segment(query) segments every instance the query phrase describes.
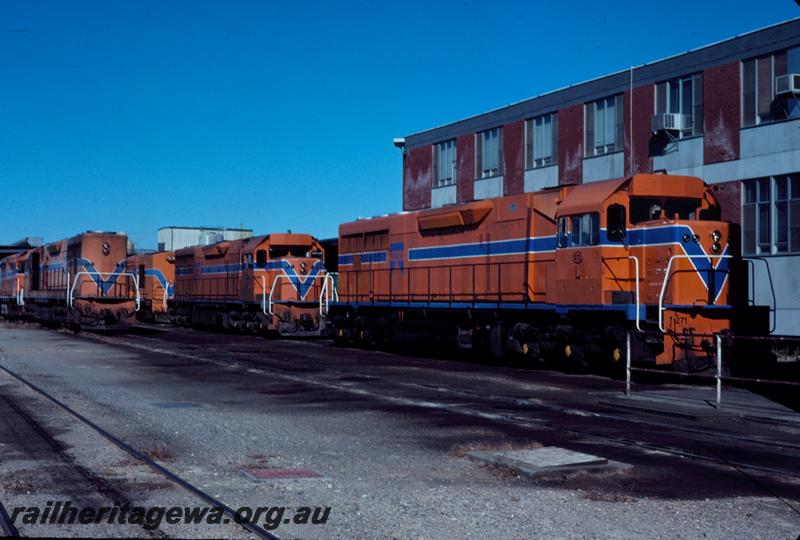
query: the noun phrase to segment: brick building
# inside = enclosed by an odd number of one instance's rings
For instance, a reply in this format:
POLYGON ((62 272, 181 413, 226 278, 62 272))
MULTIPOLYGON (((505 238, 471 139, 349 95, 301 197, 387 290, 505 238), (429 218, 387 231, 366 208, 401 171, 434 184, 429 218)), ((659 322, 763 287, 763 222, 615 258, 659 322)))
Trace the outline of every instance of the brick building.
POLYGON ((723 219, 741 224, 743 254, 763 258, 754 262, 753 297, 757 303, 776 306, 774 321, 776 334, 800 335, 800 171, 800 19, 795 19, 674 56, 575 85, 452 123, 405 137, 403 164, 403 209, 415 210, 547 188, 561 184, 584 183, 626 176, 632 173, 661 171, 699 176, 712 184, 723 206, 723 219))

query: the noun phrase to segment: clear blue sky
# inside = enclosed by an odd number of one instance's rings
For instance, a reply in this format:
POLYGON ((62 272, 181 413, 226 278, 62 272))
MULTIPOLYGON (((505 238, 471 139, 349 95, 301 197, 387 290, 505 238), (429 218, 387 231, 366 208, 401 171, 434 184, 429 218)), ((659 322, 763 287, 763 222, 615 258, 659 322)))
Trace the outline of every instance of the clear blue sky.
POLYGON ((87 229, 126 230, 139 247, 155 247, 156 228, 167 224, 245 226, 261 233, 291 229, 326 237, 335 235, 340 221, 401 210, 402 161, 391 138, 423 130, 558 88, 798 16, 800 11, 792 0, 733 1, 537 2, 349 2, 57 1, 4 0, 0 6, 0 243, 36 235, 52 241, 87 229))

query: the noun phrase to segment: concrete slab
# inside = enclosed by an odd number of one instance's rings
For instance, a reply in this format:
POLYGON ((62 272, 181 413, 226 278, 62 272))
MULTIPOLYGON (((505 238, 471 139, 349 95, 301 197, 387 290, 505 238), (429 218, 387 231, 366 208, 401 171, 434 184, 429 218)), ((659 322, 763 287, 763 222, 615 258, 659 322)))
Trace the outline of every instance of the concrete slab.
POLYGON ((513 468, 523 475, 534 477, 546 474, 571 472, 588 469, 606 468, 616 465, 623 465, 610 462, 605 458, 557 447, 542 447, 542 448, 493 452, 489 451, 473 451, 466 454, 468 458, 481 463, 513 468))
POLYGON ((275 479, 298 478, 317 478, 322 476, 317 472, 312 470, 302 469, 275 469, 253 468, 245 468, 241 470, 245 476, 252 480, 268 480, 275 479))

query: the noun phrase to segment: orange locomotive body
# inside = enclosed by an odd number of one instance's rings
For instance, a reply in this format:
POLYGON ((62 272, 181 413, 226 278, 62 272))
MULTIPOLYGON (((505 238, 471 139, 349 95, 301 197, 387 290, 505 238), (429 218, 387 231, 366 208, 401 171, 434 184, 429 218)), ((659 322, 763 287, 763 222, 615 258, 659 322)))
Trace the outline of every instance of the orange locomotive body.
POLYGON ((128 257, 127 262, 128 269, 137 276, 140 290, 141 307, 137 314, 137 318, 144 321, 170 322, 169 305, 174 297, 175 267, 175 255, 171 250, 133 255, 128 257))
POLYGON ((0 315, 13 319, 24 317, 24 265, 29 252, 23 252, 5 257, 0 262, 0 315))
POLYGON ((183 249, 175 252, 175 283, 174 306, 171 310, 172 320, 185 324, 207 324, 243 330, 275 332, 281 335, 308 336, 320 335, 324 328, 327 306, 334 293, 331 278, 326 272, 323 262, 323 251, 318 241, 310 235, 285 233, 257 237, 183 249))
POLYGON ((739 234, 731 224, 719 220, 719 206, 709 188, 697 177, 642 174, 628 178, 560 188, 428 210, 369 219, 341 225, 339 244, 339 300, 330 311, 338 338, 372 343, 443 337, 464 348, 487 348, 499 355, 510 349, 535 358, 614 365, 623 355, 627 331, 642 329, 633 343, 637 357, 690 370, 705 366, 715 347, 709 334, 730 332, 740 324, 749 324, 750 335, 766 328, 764 309, 749 308, 731 292, 744 270, 735 241, 739 234))
MULTIPOLYGON (((74 237, 32 249, 17 256, 18 275, 16 284, 17 295, 14 301, 27 318, 54 324, 63 324, 76 328, 90 328, 123 329, 129 326, 139 305, 137 278, 126 270, 127 238, 124 234, 88 232, 74 237), (20 278, 23 286, 19 290, 20 278)), ((3 262, 9 262, 7 257, 3 262)))

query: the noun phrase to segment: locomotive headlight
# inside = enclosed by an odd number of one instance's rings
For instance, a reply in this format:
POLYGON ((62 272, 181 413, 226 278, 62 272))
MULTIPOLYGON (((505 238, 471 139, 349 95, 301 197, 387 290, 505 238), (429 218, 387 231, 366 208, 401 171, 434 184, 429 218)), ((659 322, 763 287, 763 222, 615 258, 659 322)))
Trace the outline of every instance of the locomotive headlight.
POLYGON ((711 249, 712 253, 717 254, 721 251, 721 247, 720 243, 715 241, 711 246, 711 249))
POLYGON ((685 243, 687 243, 691 240, 691 236, 687 233, 685 233, 682 237, 682 241, 685 243))
POLYGON ((712 241, 716 243, 720 241, 721 237, 722 236, 720 231, 718 230, 714 230, 711 234, 712 241))
POLYGON ((692 237, 693 242, 695 243, 699 243, 699 235, 695 234, 692 237))

